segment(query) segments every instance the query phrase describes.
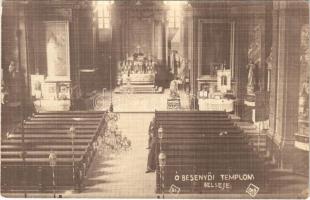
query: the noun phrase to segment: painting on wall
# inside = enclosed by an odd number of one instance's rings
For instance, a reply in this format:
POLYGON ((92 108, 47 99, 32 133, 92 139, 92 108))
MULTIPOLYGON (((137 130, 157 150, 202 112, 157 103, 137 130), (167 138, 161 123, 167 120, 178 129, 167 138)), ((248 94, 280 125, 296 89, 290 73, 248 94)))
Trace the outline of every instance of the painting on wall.
POLYGON ((71 99, 70 98, 70 84, 68 83, 62 83, 58 85, 58 99, 65 100, 71 99))
POLYGON ((48 79, 56 80, 59 79, 70 79, 70 68, 69 45, 69 29, 68 22, 62 21, 49 21, 44 23, 45 32, 45 36, 47 67, 47 75, 48 79))
POLYGON ((203 57, 203 65, 202 70, 202 74, 211 75, 216 76, 216 69, 213 73, 211 69, 213 64, 213 63, 229 65, 230 59, 230 34, 231 36, 230 29, 230 23, 208 23, 203 26, 203 33, 204 33, 202 38, 203 46, 205 48, 202 49, 203 57))
POLYGON ((217 73, 217 88, 220 92, 225 93, 226 93, 226 92, 231 90, 231 71, 229 70, 218 70, 217 73))
MULTIPOLYGON (((216 80, 217 70, 222 69, 229 69, 233 72, 234 62, 234 35, 235 25, 234 21, 223 20, 219 19, 201 19, 198 23, 198 33, 199 31, 198 40, 198 75, 202 77, 203 76, 208 76, 216 80)), ((234 76, 232 72, 232 77, 234 76)))
POLYGON ((131 26, 129 26, 128 35, 129 35, 128 40, 128 52, 125 52, 131 55, 132 55, 136 53, 142 53, 145 55, 152 55, 152 29, 152 21, 148 20, 140 20, 135 18, 131 18, 130 21, 131 26), (145 31, 140 31, 143 30, 145 31))

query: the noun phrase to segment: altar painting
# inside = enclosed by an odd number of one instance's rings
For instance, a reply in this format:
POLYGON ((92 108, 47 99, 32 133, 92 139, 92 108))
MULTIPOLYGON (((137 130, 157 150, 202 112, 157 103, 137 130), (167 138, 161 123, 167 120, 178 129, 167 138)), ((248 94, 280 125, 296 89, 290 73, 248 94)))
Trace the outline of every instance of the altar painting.
POLYGON ((45 36, 47 67, 47 74, 48 78, 53 79, 61 78, 64 79, 68 78, 70 76, 69 45, 69 37, 68 22, 45 22, 45 36))
POLYGON ((201 76, 217 77, 217 71, 221 69, 230 69, 233 77, 234 55, 234 21, 227 21, 218 19, 212 20, 204 19, 199 20, 198 33, 199 31, 198 40, 199 45, 198 50, 198 76, 203 77, 201 76))

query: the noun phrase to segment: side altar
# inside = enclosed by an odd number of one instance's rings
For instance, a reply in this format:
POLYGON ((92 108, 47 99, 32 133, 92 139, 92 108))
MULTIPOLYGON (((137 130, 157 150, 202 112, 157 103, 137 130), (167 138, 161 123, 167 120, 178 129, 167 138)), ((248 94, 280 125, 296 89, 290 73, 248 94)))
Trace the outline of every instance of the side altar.
POLYGON ((155 93, 160 92, 155 89, 155 79, 156 63, 150 56, 146 56, 142 53, 135 53, 123 61, 118 61, 118 72, 117 83, 118 89, 114 92, 119 93, 155 93))
POLYGON ((202 76, 197 79, 198 83, 200 89, 197 94, 199 107, 199 110, 204 111, 219 111, 234 112, 235 94, 236 93, 235 84, 232 80, 231 73, 230 69, 225 69, 225 67, 222 67, 215 70, 215 75, 206 76, 202 76))

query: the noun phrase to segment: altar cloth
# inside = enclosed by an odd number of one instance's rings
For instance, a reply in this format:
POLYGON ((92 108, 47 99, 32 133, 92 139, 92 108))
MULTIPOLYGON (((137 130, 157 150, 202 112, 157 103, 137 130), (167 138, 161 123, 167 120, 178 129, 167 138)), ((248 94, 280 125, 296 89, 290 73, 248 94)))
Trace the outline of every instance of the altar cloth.
POLYGON ((199 110, 204 111, 221 111, 232 112, 234 109, 234 102, 233 100, 225 99, 200 99, 198 100, 199 106, 199 110))

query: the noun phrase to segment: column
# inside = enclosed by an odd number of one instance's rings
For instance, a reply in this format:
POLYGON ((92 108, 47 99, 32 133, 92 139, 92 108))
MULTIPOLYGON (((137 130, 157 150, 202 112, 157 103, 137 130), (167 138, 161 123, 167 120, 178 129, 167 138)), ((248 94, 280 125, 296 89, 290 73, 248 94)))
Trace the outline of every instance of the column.
POLYGON ((235 31, 235 59, 234 76, 236 77, 232 77, 236 80, 236 94, 237 98, 235 103, 236 113, 239 117, 243 117, 244 107, 244 99, 246 94, 247 76, 247 71, 246 66, 248 63, 247 57, 248 55, 247 48, 248 50, 247 44, 248 46, 248 30, 249 22, 247 13, 242 10, 240 12, 245 14, 240 15, 238 19, 236 20, 235 31))
POLYGON ((271 75, 270 88, 270 97, 269 106, 270 104, 269 111, 269 124, 270 130, 268 134, 270 138, 273 138, 275 134, 276 130, 276 110, 277 100, 276 96, 277 90, 277 79, 278 53, 278 26, 279 10, 275 9, 272 12, 272 52, 273 58, 271 62, 272 62, 272 67, 270 77, 271 75))
POLYGON ((285 168, 292 168, 292 161, 294 157, 294 134, 297 130, 298 114, 298 93, 300 57, 300 33, 301 27, 300 18, 301 10, 303 5, 297 4, 293 2, 287 2, 282 1, 278 2, 274 2, 274 10, 275 14, 273 19, 275 23, 273 27, 273 46, 276 50, 274 65, 274 69, 272 69, 272 80, 271 93, 275 92, 275 96, 271 95, 271 116, 270 120, 273 133, 272 142, 279 148, 275 148, 274 155, 276 160, 279 161, 279 166, 285 168))

